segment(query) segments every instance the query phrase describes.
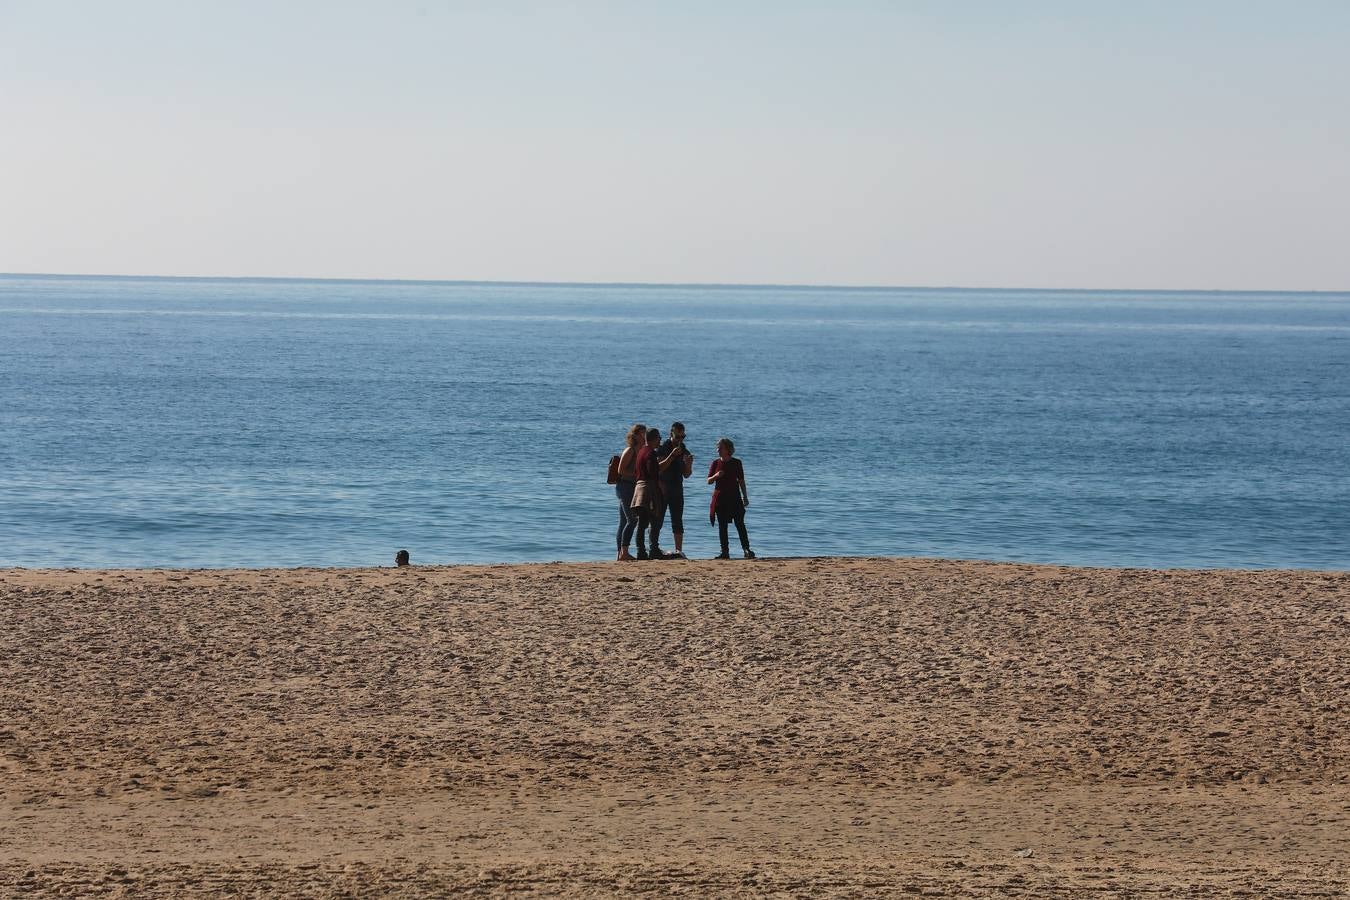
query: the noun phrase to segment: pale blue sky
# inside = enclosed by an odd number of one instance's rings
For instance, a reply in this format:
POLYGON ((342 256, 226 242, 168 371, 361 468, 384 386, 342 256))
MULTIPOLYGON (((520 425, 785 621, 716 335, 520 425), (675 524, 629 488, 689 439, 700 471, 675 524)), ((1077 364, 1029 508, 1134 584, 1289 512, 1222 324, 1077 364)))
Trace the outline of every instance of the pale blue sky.
POLYGON ((87 2, 0 0, 0 271, 534 280, 732 282, 1129 288, 1350 289, 1350 2, 1193 2, 595 3, 87 2))

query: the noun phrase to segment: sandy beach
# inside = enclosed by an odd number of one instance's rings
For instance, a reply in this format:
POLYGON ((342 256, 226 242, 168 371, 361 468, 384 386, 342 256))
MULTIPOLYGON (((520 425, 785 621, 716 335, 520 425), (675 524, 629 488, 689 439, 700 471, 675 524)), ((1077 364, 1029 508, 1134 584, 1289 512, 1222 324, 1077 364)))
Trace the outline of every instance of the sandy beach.
POLYGON ((305 896, 477 894, 887 896, 1344 896, 1350 884, 1350 581, 1348 573, 1118 570, 894 559, 802 560, 245 571, 0 571, 0 895, 100 894, 145 897, 291 894, 305 896))

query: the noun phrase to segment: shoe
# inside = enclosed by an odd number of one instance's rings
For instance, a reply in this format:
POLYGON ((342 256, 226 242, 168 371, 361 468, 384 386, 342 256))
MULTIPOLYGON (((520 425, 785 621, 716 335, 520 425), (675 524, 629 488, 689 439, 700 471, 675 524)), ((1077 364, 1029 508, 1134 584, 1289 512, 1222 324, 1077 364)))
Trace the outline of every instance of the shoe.
POLYGON ((635 558, 639 561, 646 561, 650 558, 646 550, 639 550, 635 558))
POLYGON ((748 560, 752 560, 756 558, 756 556, 754 552, 748 549, 746 549, 744 553, 744 559, 748 560))
POLYGON ((724 552, 717 555, 714 559, 721 560, 728 560, 731 558, 729 552, 724 552))
POLYGON ((652 560, 663 560, 669 558, 667 554, 658 547, 653 546, 649 551, 649 555, 652 560))
POLYGON ((687 560, 687 556, 681 551, 675 551, 667 556, 668 559, 677 560, 687 560))

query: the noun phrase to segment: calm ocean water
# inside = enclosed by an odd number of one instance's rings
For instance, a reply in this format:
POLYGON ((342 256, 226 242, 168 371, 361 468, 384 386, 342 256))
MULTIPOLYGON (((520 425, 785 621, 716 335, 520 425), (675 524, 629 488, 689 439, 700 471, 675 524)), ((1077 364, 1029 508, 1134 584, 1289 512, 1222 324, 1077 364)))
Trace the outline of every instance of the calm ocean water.
POLYGON ((687 550, 696 557, 717 552, 702 475, 720 434, 735 438, 751 492, 751 540, 761 556, 837 554, 913 555, 1111 565, 1350 568, 1350 294, 1233 294, 679 287, 44 277, 0 276, 0 566, 219 566, 387 564, 405 546, 417 562, 611 559, 617 506, 603 471, 628 424, 687 422, 697 470, 688 485, 687 550))

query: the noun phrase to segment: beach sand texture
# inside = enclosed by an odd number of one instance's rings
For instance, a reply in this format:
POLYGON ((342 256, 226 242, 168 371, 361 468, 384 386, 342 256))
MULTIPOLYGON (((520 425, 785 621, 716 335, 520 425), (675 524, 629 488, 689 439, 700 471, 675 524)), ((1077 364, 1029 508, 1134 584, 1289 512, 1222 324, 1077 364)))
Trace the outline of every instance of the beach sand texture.
POLYGON ((93 894, 119 896, 516 894, 742 896, 1345 896, 1350 881, 1350 576, 1344 573, 1120 570, 892 559, 803 559, 778 561, 427 567, 398 570, 114 571, 0 571, 0 895, 93 894))

